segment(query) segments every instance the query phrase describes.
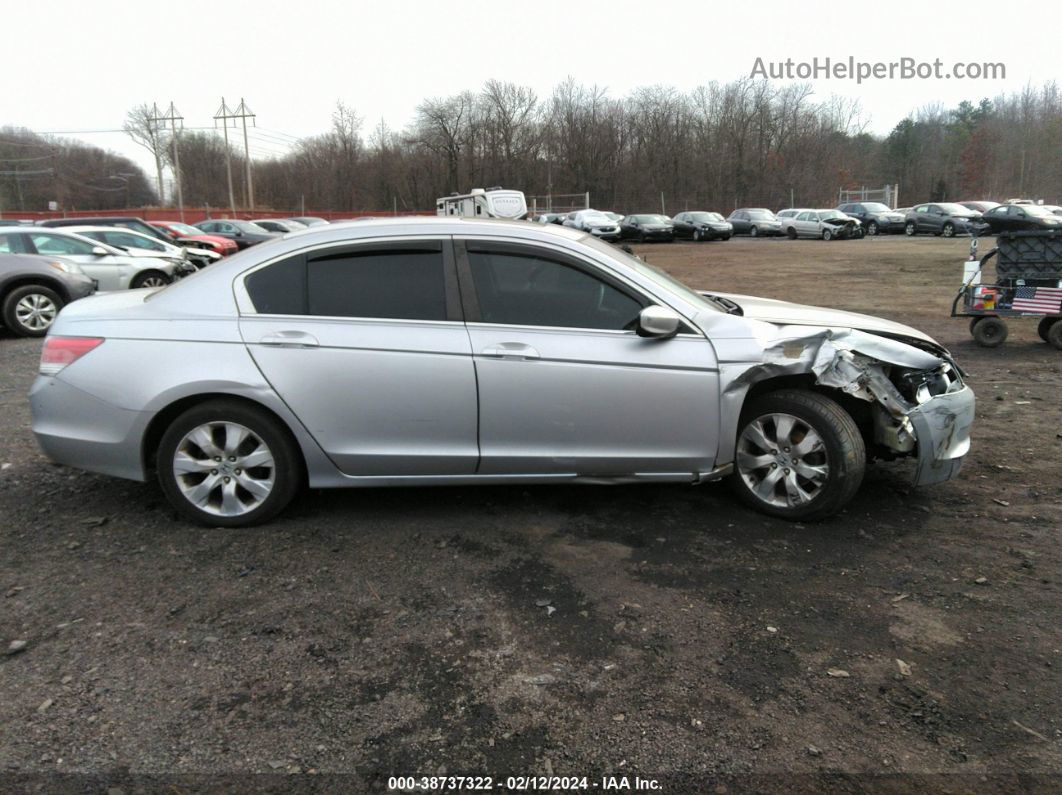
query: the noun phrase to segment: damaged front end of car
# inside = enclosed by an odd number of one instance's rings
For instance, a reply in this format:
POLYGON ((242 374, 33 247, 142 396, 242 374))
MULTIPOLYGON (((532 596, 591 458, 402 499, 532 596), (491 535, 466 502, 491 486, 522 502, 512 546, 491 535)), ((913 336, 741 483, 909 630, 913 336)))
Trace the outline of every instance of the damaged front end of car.
POLYGON ((738 363, 724 365, 724 402, 733 401, 732 411, 738 410, 748 391, 763 380, 798 375, 810 379, 815 387, 838 391, 851 398, 866 403, 864 431, 869 446, 879 451, 880 457, 916 456, 917 464, 913 479, 916 485, 929 485, 956 477, 970 445, 970 429, 974 415, 974 393, 964 384, 962 371, 943 348, 919 339, 902 340, 891 336, 851 329, 775 326, 778 332, 762 349, 762 361, 756 364, 738 363))

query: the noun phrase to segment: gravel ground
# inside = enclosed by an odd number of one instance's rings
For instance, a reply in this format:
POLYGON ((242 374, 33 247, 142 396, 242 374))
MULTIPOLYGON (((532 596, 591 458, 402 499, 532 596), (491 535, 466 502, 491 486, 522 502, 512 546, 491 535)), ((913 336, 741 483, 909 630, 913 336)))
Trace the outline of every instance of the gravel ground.
POLYGON ((638 247, 649 259, 693 285, 872 312, 921 327, 950 347, 968 371, 980 401, 973 448, 959 480, 924 490, 908 487, 909 464, 873 465, 859 496, 842 516, 822 524, 793 525, 750 513, 721 486, 450 488, 305 493, 277 522, 250 531, 209 531, 180 522, 155 487, 51 466, 33 444, 26 398, 41 343, 0 336, 0 535, 0 789, 71 790, 385 790, 389 776, 431 774, 588 776, 589 790, 602 789, 602 776, 655 779, 664 793, 735 790, 1053 790, 1062 785, 1058 551, 1062 498, 1062 354, 1038 341, 1033 322, 1013 323, 1007 345, 991 351, 974 347, 964 321, 946 317, 967 245, 963 240, 882 238, 848 242, 747 240, 638 247))

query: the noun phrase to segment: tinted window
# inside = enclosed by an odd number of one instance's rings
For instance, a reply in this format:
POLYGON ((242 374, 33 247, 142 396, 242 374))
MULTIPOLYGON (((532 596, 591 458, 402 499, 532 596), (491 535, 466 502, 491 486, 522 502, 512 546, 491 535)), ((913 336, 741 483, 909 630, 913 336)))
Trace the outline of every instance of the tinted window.
POLYGON ((469 260, 483 323, 619 330, 633 327, 643 304, 626 293, 577 268, 531 254, 521 254, 469 251, 469 260))
POLYGON ((304 258, 300 255, 276 263, 256 271, 246 278, 245 285, 252 302, 259 313, 268 314, 286 314, 297 315, 306 313, 306 274, 304 258))
POLYGON ((0 253, 28 253, 23 234, 0 234, 0 253))
POLYGON ((307 264, 308 313, 313 315, 446 321, 445 280, 444 262, 441 249, 410 249, 340 254, 312 259, 307 264))

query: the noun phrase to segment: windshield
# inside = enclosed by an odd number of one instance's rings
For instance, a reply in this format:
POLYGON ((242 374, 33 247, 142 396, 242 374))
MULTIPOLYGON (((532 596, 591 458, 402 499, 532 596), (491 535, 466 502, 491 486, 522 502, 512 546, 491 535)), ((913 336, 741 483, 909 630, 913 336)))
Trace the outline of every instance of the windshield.
POLYGON ((819 216, 820 220, 843 219, 847 219, 848 215, 835 210, 819 211, 819 216))
POLYGON ((876 213, 891 212, 891 209, 886 205, 882 203, 871 202, 863 203, 863 206, 867 212, 876 213))
POLYGON ((202 230, 196 228, 186 224, 180 223, 171 223, 167 225, 169 229, 181 235, 199 235, 203 234, 202 230))
POLYGON ((586 235, 579 241, 598 251, 613 260, 617 260, 660 285, 666 290, 679 296, 694 306, 711 311, 726 312, 725 308, 693 290, 667 273, 628 253, 622 249, 606 243, 591 235, 586 235))
POLYGON ((750 210, 748 213, 750 219, 755 220, 775 220, 774 214, 767 210, 750 210))
POLYGON ((603 213, 599 212, 587 212, 582 215, 584 221, 596 221, 600 222, 611 223, 612 219, 611 219, 603 213))
POLYGON ((697 222, 721 222, 724 220, 720 214, 712 212, 696 212, 690 214, 691 220, 697 222))
POLYGON ((633 217, 636 222, 646 224, 665 224, 669 222, 662 216, 658 215, 639 215, 633 217))
POLYGON ((938 205, 945 213, 953 215, 969 215, 972 211, 967 208, 955 203, 943 203, 938 205))

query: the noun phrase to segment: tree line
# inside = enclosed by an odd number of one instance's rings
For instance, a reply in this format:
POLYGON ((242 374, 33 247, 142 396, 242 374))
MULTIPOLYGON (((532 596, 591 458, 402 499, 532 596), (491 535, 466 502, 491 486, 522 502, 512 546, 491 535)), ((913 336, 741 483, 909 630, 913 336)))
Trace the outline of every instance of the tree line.
MULTIPOLYGON (((1055 82, 950 108, 935 104, 911 113, 884 136, 868 133, 869 120, 857 101, 817 97, 808 84, 742 79, 681 92, 666 86, 648 86, 617 98, 603 88, 568 79, 543 97, 526 86, 491 80, 479 89, 423 100, 405 129, 396 130, 381 122, 368 130, 354 108, 338 102, 329 130, 300 140, 286 155, 252 161, 257 208, 349 211, 430 210, 438 196, 496 185, 520 189, 530 196, 589 193, 593 206, 625 212, 658 210, 662 200, 669 213, 688 208, 728 211, 737 206, 834 206, 838 189, 899 184, 901 202, 1022 197, 1062 200, 1062 97, 1055 82)), ((55 184, 20 178, 21 203, 29 205, 47 196, 87 209, 103 208, 124 196, 119 188, 129 187, 129 203, 150 202, 154 182, 129 163, 93 167, 88 145, 42 141, 57 151, 55 184), (138 173, 124 185, 108 175, 120 169, 138 173)), ((190 206, 228 207, 224 141, 216 131, 184 131, 178 139, 184 202, 190 206)), ((126 130, 172 171, 173 145, 167 133, 144 126, 145 107, 130 110, 126 130)), ((238 206, 246 203, 243 153, 233 141, 229 152, 238 206)), ((0 203, 12 207, 12 177, 0 175, 0 203)), ((0 133, 0 159, 9 155, 2 141, 27 134, 9 130, 0 133)), ((96 150, 99 164, 118 157, 96 150)), ((0 173, 11 168, 1 159, 0 173)))

